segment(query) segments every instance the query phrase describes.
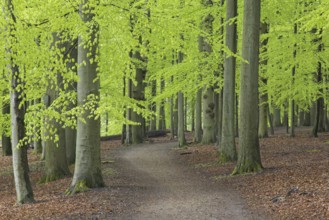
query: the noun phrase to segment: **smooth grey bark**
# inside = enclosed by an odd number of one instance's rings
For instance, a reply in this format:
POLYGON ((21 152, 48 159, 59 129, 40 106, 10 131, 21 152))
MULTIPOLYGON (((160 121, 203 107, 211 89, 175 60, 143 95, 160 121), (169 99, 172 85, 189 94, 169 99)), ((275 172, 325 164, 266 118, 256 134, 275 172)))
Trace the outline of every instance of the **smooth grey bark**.
POLYGON ((16 194, 16 203, 21 204, 34 202, 34 197, 30 180, 28 175, 29 171, 27 153, 27 145, 22 142, 25 135, 25 124, 24 126, 25 109, 23 106, 19 107, 19 106, 22 101, 22 94, 16 90, 16 89, 19 84, 19 71, 17 66, 13 67, 12 65, 12 75, 11 108, 11 115, 12 137, 13 166, 16 194))
POLYGON ((222 127, 223 111, 223 91, 222 88, 219 94, 219 98, 218 96, 219 99, 218 104, 219 102, 218 109, 218 122, 217 120, 218 125, 217 144, 219 150, 220 148, 220 146, 222 134, 222 127))
POLYGON ((16 20, 14 13, 14 6, 11 0, 6 0, 5 3, 4 13, 8 20, 9 31, 8 42, 7 55, 10 60, 10 65, 7 67, 11 75, 10 107, 11 115, 11 127, 12 149, 12 153, 13 169, 15 186, 16 194, 16 203, 21 204, 34 202, 34 197, 32 188, 29 176, 29 170, 27 152, 27 146, 23 140, 25 136, 25 126, 24 122, 25 114, 25 106, 23 103, 23 91, 17 89, 23 81, 22 80, 18 65, 15 60, 16 51, 13 51, 13 46, 16 42, 16 36, 14 35, 16 20))
MULTIPOLYGON (((258 133, 259 138, 267 138, 268 136, 268 111, 269 107, 268 100, 268 93, 266 92, 260 95, 259 115, 259 129, 258 133)), ((261 23, 261 34, 267 34, 269 31, 269 25, 265 23, 261 23)), ((261 45, 262 53, 266 53, 267 52, 267 48, 266 47, 268 42, 268 38, 267 38, 262 41, 261 45)), ((262 81, 264 86, 268 85, 267 84, 267 78, 263 77, 261 77, 261 81, 262 81)), ((265 71, 266 69, 267 63, 267 59, 264 59, 261 63, 264 67, 265 71)))
MULTIPOLYGON (((100 147, 100 118, 90 117, 95 116, 91 109, 87 108, 80 116, 80 118, 77 123, 77 135, 76 158, 74 176, 70 187, 66 193, 68 194, 72 194, 83 191, 87 188, 92 188, 104 186, 101 170, 100 147)), ((87 6, 89 2, 85 0, 82 4, 79 5, 79 13, 81 18, 85 25, 88 25, 88 31, 90 35, 90 41, 80 36, 78 40, 78 63, 80 67, 78 70, 78 75, 79 79, 77 89, 78 106, 81 107, 88 102, 88 96, 93 96, 99 99, 99 92, 100 84, 99 80, 95 80, 97 77, 97 69, 98 65, 97 60, 98 52, 98 23, 93 19, 94 15, 91 13, 92 9, 87 6), (87 46, 89 42, 93 42, 91 46, 87 46), (95 62, 91 62, 92 59, 95 62)), ((98 108, 97 103, 92 108, 98 108)))
POLYGON ((268 105, 267 100, 268 102, 268 98, 267 94, 262 94, 260 97, 259 117, 259 127, 258 134, 259 138, 267 138, 268 136, 268 105))
MULTIPOLYGON (((313 137, 318 137, 318 132, 322 132, 325 131, 323 120, 324 108, 324 98, 319 96, 316 102, 316 109, 315 122, 313 126, 312 133, 313 137)), ((322 62, 323 61, 318 61, 317 74, 316 73, 317 83, 319 84, 323 82, 322 62)), ((319 43, 317 52, 321 52, 323 49, 322 37, 318 37, 320 38, 314 40, 315 43, 319 43)), ((319 94, 321 94, 323 93, 323 89, 321 87, 319 90, 319 94)), ((322 33, 322 30, 320 30, 320 33, 322 33)))
POLYGON ((273 125, 274 127, 278 127, 282 126, 281 119, 281 115, 280 111, 281 113, 280 109, 274 106, 273 111, 273 125))
POLYGON ((268 116, 270 127, 271 135, 274 135, 274 129, 272 116, 270 112, 269 105, 267 109, 268 116))
MULTIPOLYGON (((46 127, 45 136, 46 137, 45 144, 45 175, 40 182, 44 182, 44 183, 53 181, 69 175, 70 174, 67 162, 65 142, 65 130, 60 122, 50 116, 46 115, 45 118, 45 123, 46 127), (58 142, 55 142, 56 135, 58 138, 58 142)), ((58 89, 61 89, 62 77, 58 72, 56 78, 57 79, 48 79, 48 82, 46 94, 45 94, 48 100, 48 109, 54 101, 59 97, 59 93, 58 89)), ((54 44, 51 46, 54 47, 57 41, 59 41, 57 34, 53 34, 54 40, 54 44)), ((54 111, 61 111, 55 108, 54 111)), ((61 45, 58 46, 61 47, 61 45)))
MULTIPOLYGON (((166 130, 166 124, 165 107, 165 101, 163 100, 161 100, 159 108, 158 126, 158 130, 166 130)), ((165 81, 163 78, 160 83, 160 92, 161 94, 164 90, 165 86, 165 81)))
POLYGON ((304 114, 304 117, 303 126, 311 126, 311 113, 309 109, 308 112, 307 110, 304 114))
POLYGON ((194 137, 194 141, 198 143, 201 142, 202 138, 202 104, 202 91, 200 88, 197 92, 196 96, 195 107, 195 128, 194 137))
POLYGON ((299 117, 298 126, 303 126, 305 117, 305 112, 306 111, 302 110, 299 112, 299 116, 297 117, 299 117))
MULTIPOLYGON (((205 85, 202 97, 203 124, 203 134, 202 141, 200 141, 204 144, 210 144, 216 142, 215 114, 214 91, 214 87, 205 85)), ((203 53, 204 57, 208 57, 213 52, 212 47, 207 36, 199 36, 199 52, 203 53)), ((214 19, 211 14, 207 14, 204 18, 201 24, 201 30, 208 34, 208 35, 212 35, 213 29, 213 23, 214 19)), ((202 74, 216 74, 213 72, 209 72, 206 67, 207 63, 200 63, 200 71, 208 71, 202 74)), ((204 7, 212 7, 214 3, 210 0, 202 0, 201 2, 204 7)))
MULTIPOLYGON (((65 142, 66 156, 68 165, 74 164, 75 163, 76 149, 76 134, 77 136, 76 128, 69 127, 65 127, 65 142)), ((74 68, 77 61, 78 52, 78 48, 75 42, 73 45, 69 44, 68 43, 69 50, 68 57, 70 61, 66 63, 66 65, 67 69, 71 69, 76 74, 77 74, 75 69, 74 68)), ((77 86, 76 82, 70 82, 67 89, 68 92, 74 92, 77 87, 77 86)), ((70 102, 68 107, 68 111, 69 110, 73 109, 77 105, 74 103, 70 102)))
MULTIPOLYGON (((11 130, 9 125, 8 128, 4 128, 5 130, 3 131, 2 138, 1 143, 2 141, 2 155, 5 156, 11 156, 12 154, 12 148, 10 134, 9 136, 7 131, 11 130)), ((10 117, 10 103, 3 103, 2 110, 2 112, 3 116, 8 117, 6 116, 10 117)), ((8 89, 6 94, 7 96, 9 92, 8 89)))
MULTIPOLYGON (((155 131, 156 129, 156 111, 157 109, 156 102, 152 101, 152 103, 150 105, 150 111, 154 113, 154 117, 153 115, 150 119, 149 130, 151 131, 155 131)), ((156 92, 157 86, 156 80, 152 80, 151 83, 151 94, 153 99, 156 96, 156 92)))
POLYGON ((232 174, 238 174, 252 172, 257 172, 263 169, 261 162, 258 134, 258 79, 259 57, 260 15, 261 7, 260 0, 244 0, 243 34, 242 39, 242 58, 249 63, 242 62, 241 67, 240 101, 240 117, 239 154, 237 164, 232 174))
MULTIPOLYGON (((135 66, 136 70, 135 78, 136 84, 132 83, 132 98, 138 101, 141 101, 145 100, 145 82, 144 82, 146 75, 146 69, 138 64, 136 62, 135 66)), ((132 130, 131 128, 132 136, 132 144, 136 144, 143 143, 145 135, 145 120, 142 115, 142 114, 137 112, 133 110, 131 113, 131 117, 132 121, 138 123, 137 125, 132 125, 132 130)), ((137 51, 133 54, 133 58, 134 58, 142 62, 143 62, 143 59, 139 51, 137 51)))
MULTIPOLYGON (((235 80, 236 60, 234 56, 230 56, 229 54, 225 54, 224 63, 224 76, 223 99, 223 109, 222 126, 222 130, 220 154, 220 159, 222 162, 235 161, 237 160, 237 153, 235 143, 235 80)), ((236 22, 232 23, 229 21, 237 16, 237 0, 230 0, 226 2, 226 32, 225 43, 228 49, 234 54, 237 52, 237 27, 236 22)))
MULTIPOLYGON (((34 151, 37 154, 41 154, 42 152, 42 145, 41 134, 40 129, 36 128, 35 131, 33 143, 34 151)), ((36 105, 40 103, 41 101, 41 99, 35 99, 33 102, 34 105, 36 105)))
MULTIPOLYGON (((132 136, 131 134, 132 126, 130 125, 126 125, 126 135, 125 144, 129 145, 130 144, 132 143, 131 138, 132 140, 131 136, 132 136)), ((126 81, 127 87, 127 96, 130 97, 131 97, 132 88, 132 84, 131 79, 128 78, 126 79, 127 83, 126 81)), ((127 120, 131 121, 131 115, 132 111, 129 107, 127 110, 126 108, 126 116, 127 120)))
POLYGON ((175 121, 174 119, 175 115, 174 110, 175 112, 174 100, 175 98, 173 94, 170 99, 170 127, 171 139, 172 141, 175 137, 175 121))
POLYGON ((182 92, 178 92, 178 139, 179 147, 184 147, 186 144, 186 142, 184 130, 184 96, 182 92))
MULTIPOLYGON (((291 99, 291 123, 290 121, 291 126, 290 135, 291 137, 295 137, 295 101, 293 97, 291 99)), ((294 65, 292 69, 292 81, 291 86, 293 87, 295 83, 295 79, 294 79, 296 71, 296 66, 294 65)), ((295 61, 297 54, 297 43, 295 43, 294 46, 293 57, 295 61)), ((297 27, 297 23, 295 23, 294 26, 294 34, 296 35, 298 31, 297 27)))

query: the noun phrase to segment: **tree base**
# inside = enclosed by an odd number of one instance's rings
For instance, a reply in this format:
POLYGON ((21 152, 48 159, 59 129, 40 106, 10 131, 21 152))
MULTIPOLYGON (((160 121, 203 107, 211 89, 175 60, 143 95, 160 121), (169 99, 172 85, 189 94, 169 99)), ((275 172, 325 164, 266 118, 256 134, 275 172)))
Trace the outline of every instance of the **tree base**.
POLYGON ((19 205, 17 206, 27 204, 31 204, 35 202, 34 198, 27 197, 29 198, 26 198, 20 201, 16 201, 16 205, 19 205))
POLYGON ((259 163, 255 162, 253 163, 238 163, 235 168, 231 175, 245 174, 248 173, 255 173, 259 172, 263 170, 263 166, 259 163))
POLYGON ((82 180, 78 182, 74 185, 68 188, 65 192, 66 195, 73 195, 77 193, 85 192, 90 190, 91 189, 87 186, 87 182, 86 180, 82 180))
POLYGON ((224 164, 230 162, 236 162, 237 160, 237 156, 235 155, 229 155, 222 153, 221 153, 219 157, 219 163, 224 164))
POLYGON ((88 184, 87 180, 85 179, 77 182, 73 185, 70 186, 65 192, 66 195, 73 195, 75 194, 84 192, 88 191, 92 188, 98 188, 103 187, 105 186, 103 182, 96 184, 92 185, 88 184))
POLYGON ((69 174, 59 173, 61 172, 58 172, 54 173, 46 175, 39 180, 38 183, 40 184, 44 184, 46 183, 55 181, 63 178, 69 176, 69 174))

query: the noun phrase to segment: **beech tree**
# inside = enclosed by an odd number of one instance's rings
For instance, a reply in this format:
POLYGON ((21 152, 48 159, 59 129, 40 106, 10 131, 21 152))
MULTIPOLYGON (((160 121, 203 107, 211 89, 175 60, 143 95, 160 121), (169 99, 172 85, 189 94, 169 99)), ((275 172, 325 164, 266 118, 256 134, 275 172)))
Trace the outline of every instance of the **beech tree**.
POLYGON ((260 14, 261 7, 260 0, 244 0, 243 32, 242 45, 242 56, 243 60, 241 66, 240 101, 240 128, 239 145, 240 147, 237 164, 232 174, 237 174, 249 172, 257 172, 263 169, 260 156, 258 133, 258 76, 259 58, 260 14))
POLYGON ((34 197, 30 179, 28 174, 29 170, 28 166, 27 149, 27 145, 25 137, 25 127, 24 123, 25 111, 25 106, 23 101, 24 93, 23 89, 19 87, 24 80, 16 60, 17 49, 15 46, 17 42, 16 33, 17 29, 16 28, 17 21, 15 15, 15 11, 13 3, 11 0, 7 0, 5 12, 7 17, 8 31, 7 39, 9 39, 7 46, 7 58, 9 59, 8 68, 12 79, 11 82, 10 101, 11 117, 11 129, 13 160, 14 177, 16 193, 16 202, 19 204, 29 203, 34 202, 34 197))
POLYGON ((234 127, 235 121, 235 80, 236 60, 234 55, 237 51, 237 28, 235 19, 237 15, 237 0, 230 0, 226 2, 226 45, 232 54, 225 54, 224 67, 224 75, 223 98, 223 106, 222 129, 222 134, 220 147, 221 159, 222 162, 233 161, 237 160, 237 153, 235 145, 235 131, 234 127))
POLYGON ((98 34, 99 28, 94 13, 95 7, 94 9, 88 0, 79 5, 79 14, 83 25, 87 26, 87 31, 80 33, 78 41, 78 65, 79 63, 78 74, 79 78, 77 90, 78 98, 78 106, 82 107, 83 111, 78 120, 77 129, 77 144, 75 168, 73 179, 71 185, 67 191, 67 194, 71 194, 79 192, 89 188, 102 187, 104 184, 101 171, 100 150, 100 118, 95 116, 95 110, 98 104, 100 83, 99 81, 97 69, 98 65, 98 44, 99 38, 98 34))

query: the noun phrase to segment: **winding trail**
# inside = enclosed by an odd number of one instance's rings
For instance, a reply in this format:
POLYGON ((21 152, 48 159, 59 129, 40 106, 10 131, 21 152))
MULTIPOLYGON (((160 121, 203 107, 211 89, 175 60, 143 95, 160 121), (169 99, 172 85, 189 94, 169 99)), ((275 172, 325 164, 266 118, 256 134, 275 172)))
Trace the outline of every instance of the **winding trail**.
POLYGON ((203 219, 234 220, 251 220, 255 219, 259 220, 263 218, 254 214, 247 210, 243 201, 234 191, 220 186, 207 178, 203 177, 190 167, 178 162, 177 158, 178 156, 173 149, 178 143, 158 143, 160 144, 139 145, 131 147, 126 147, 115 152, 116 164, 121 164, 118 168, 119 175, 125 177, 130 183, 128 187, 132 190, 128 196, 129 204, 126 210, 118 216, 114 216, 115 219, 150 219, 155 220, 194 219, 199 220, 203 219))

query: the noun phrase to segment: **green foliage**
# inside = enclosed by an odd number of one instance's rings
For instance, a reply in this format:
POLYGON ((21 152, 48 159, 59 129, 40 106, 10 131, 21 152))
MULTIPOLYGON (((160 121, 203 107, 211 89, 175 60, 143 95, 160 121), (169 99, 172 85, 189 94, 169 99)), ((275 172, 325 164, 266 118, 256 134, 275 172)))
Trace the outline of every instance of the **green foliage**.
MULTIPOLYGON (((109 114, 110 133, 120 132, 122 123, 131 124, 124 116, 124 110, 131 109, 140 113, 147 119, 154 115, 147 110, 150 103, 166 101, 179 91, 183 91, 186 98, 192 99, 198 89, 215 84, 222 88, 222 74, 223 52, 236 57, 241 61, 240 53, 241 47, 239 42, 238 54, 233 54, 223 45, 225 26, 222 19, 225 18, 225 9, 220 0, 214 0, 211 5, 203 5, 201 0, 187 0, 183 2, 179 0, 154 0, 144 1, 140 0, 106 1, 90 1, 88 7, 95 15, 91 22, 84 24, 78 12, 79 1, 65 1, 61 0, 47 1, 34 0, 30 1, 13 0, 16 19, 14 33, 16 41, 10 46, 9 25, 5 12, 0 17, 0 44, 5 46, 0 48, 0 88, 3 95, 1 106, 7 102, 10 78, 8 66, 11 58, 19 68, 21 84, 15 89, 23 91, 24 103, 32 103, 36 100, 43 100, 48 85, 58 90, 58 97, 48 108, 44 102, 28 105, 26 120, 28 141, 40 138, 44 132, 39 135, 37 131, 52 130, 44 126, 45 117, 58 121, 64 126, 75 127, 77 118, 87 109, 92 109, 92 117, 99 117, 109 114), (87 39, 86 48, 96 43, 90 41, 89 29, 93 26, 99 26, 99 46, 96 58, 88 61, 98 63, 99 79, 101 84, 100 97, 90 96, 83 107, 70 108, 71 104, 76 104, 76 92, 67 89, 79 80, 76 74, 78 66, 76 59, 69 54, 72 48, 77 45, 78 36, 87 39), (155 97, 152 97, 150 88, 146 88, 146 101, 136 101, 126 96, 127 90, 123 92, 124 78, 134 80, 136 65, 147 69, 146 85, 153 80, 165 82, 165 89, 155 97), (212 53, 206 54, 199 51, 199 37, 203 37, 212 48, 212 53), (207 30, 202 27, 202 21, 212 18, 213 29, 207 30), (145 62, 137 61, 129 55, 138 50, 145 62), (62 81, 60 85, 56 82, 56 74, 61 73, 62 81), (184 54, 183 62, 177 62, 179 54, 184 54), (54 43, 55 36, 59 39, 54 43), (68 63, 73 63, 70 68, 68 63), (215 76, 215 71, 220 76, 215 76)), ((267 60, 267 66, 261 66, 261 76, 267 80, 267 84, 260 83, 262 93, 269 93, 269 102, 279 107, 288 100, 294 99, 301 109, 307 109, 312 101, 325 94, 319 92, 321 87, 325 92, 328 87, 326 83, 317 84, 314 77, 319 62, 323 62, 323 69, 326 69, 329 56, 326 49, 321 52, 317 50, 320 43, 328 44, 328 39, 323 37, 322 42, 314 40, 327 35, 329 3, 325 1, 271 0, 263 0, 262 5, 262 20, 269 25, 269 33, 262 35, 262 40, 268 39, 266 50, 262 50, 261 60, 267 60), (298 34, 293 32, 295 22, 298 24, 298 34), (297 70, 293 78, 291 72, 294 66, 297 70), (292 57, 295 49, 297 57, 292 57)), ((237 22, 239 39, 242 32, 243 1, 239 0, 239 16, 228 22, 237 22)), ((8 133, 9 122, 8 116, 0 116, 0 133, 8 133)), ((237 82, 239 86, 239 72, 238 70, 237 82)))

